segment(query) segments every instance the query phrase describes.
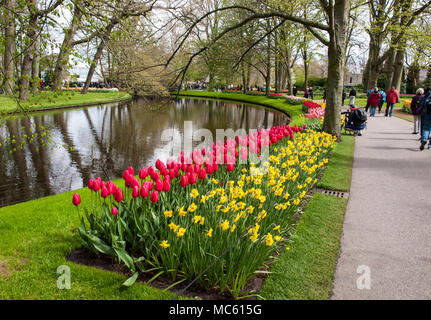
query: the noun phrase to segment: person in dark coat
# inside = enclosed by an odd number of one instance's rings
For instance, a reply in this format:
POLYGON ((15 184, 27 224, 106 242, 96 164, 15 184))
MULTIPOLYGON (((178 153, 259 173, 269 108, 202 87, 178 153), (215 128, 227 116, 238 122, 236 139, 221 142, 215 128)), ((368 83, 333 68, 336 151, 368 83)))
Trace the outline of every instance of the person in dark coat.
POLYGON ((296 96, 297 94, 297 88, 295 85, 292 90, 293 92, 293 96, 296 96))
POLYGON ((412 133, 414 134, 418 134, 421 127, 421 113, 420 102, 421 100, 424 96, 424 89, 421 88, 416 91, 416 94, 412 99, 410 107, 412 114, 414 118, 414 129, 412 133))
POLYGON ((311 86, 309 89, 309 97, 312 101, 313 99, 313 90, 311 86))
POLYGON ((304 92, 304 98, 308 99, 309 97, 309 88, 306 88, 304 92))
POLYGON ((420 100, 421 118, 421 141, 420 150, 422 151, 426 145, 427 141, 429 141, 428 148, 430 148, 431 144, 430 138, 431 128, 431 101, 430 103, 431 97, 431 86, 426 89, 425 96, 420 100))
POLYGON ((357 95, 356 91, 352 86, 352 88, 349 94, 349 105, 354 105, 355 103, 356 95, 357 95))
POLYGON ((344 102, 346 98, 346 93, 343 87, 342 98, 342 104, 344 107, 344 102))

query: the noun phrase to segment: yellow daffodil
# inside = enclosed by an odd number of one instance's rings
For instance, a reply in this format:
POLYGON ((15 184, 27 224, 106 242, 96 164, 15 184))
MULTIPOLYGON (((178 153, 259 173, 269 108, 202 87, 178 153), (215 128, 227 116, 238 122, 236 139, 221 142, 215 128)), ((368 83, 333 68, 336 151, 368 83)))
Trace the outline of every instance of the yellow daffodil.
POLYGON ((160 246, 166 249, 166 248, 170 247, 170 243, 169 245, 168 242, 165 240, 163 240, 161 244, 160 242, 160 246))

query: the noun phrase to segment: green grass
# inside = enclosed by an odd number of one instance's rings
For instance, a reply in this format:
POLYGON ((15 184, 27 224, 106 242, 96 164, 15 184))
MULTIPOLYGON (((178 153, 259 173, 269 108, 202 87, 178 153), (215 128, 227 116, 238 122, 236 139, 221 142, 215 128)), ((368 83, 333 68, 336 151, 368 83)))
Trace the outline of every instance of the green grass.
POLYGON ((331 190, 348 191, 350 188, 352 170, 351 170, 353 162, 355 137, 346 135, 343 138, 343 142, 336 145, 335 149, 323 176, 319 183, 317 187, 331 190))
MULTIPOLYGON (((272 264, 270 269, 271 273, 267 278, 262 289, 259 294, 263 299, 279 299, 298 300, 302 299, 325 300, 330 298, 343 227, 344 216, 347 205, 347 199, 315 193, 306 208, 300 219, 288 250, 284 251, 276 262, 272 264)), ((350 187, 352 164, 350 157, 353 153, 354 148, 353 137, 344 137, 342 142, 336 146, 332 157, 324 174, 322 181, 328 181, 333 188, 338 190, 350 187), (343 173, 339 175, 344 179, 336 177, 337 170, 343 173), (329 181, 333 177, 334 181, 329 181)))
MULTIPOLYGON (((21 102, 21 106, 26 110, 39 110, 47 108, 55 108, 67 106, 82 105, 93 103, 102 103, 120 100, 130 99, 132 95, 122 92, 90 92, 84 96, 80 92, 72 91, 62 91, 58 93, 57 92, 43 91, 36 95, 30 95, 29 101, 21 102)), ((18 108, 17 100, 14 98, 1 95, 0 98, 0 113, 17 111, 21 113, 22 109, 18 108)))
POLYGON ((287 112, 291 117, 291 124, 302 124, 305 119, 298 116, 303 113, 302 110, 302 105, 291 105, 286 103, 284 99, 278 99, 270 98, 263 96, 255 96, 238 93, 208 92, 210 91, 181 91, 180 96, 189 97, 202 97, 216 99, 220 99, 227 100, 235 102, 243 102, 253 104, 271 106, 287 112))
MULTIPOLYGON (((66 261, 65 256, 71 251, 81 246, 76 233, 79 222, 77 212, 71 201, 73 192, 61 194, 6 207, 0 208, 0 299, 172 299, 174 294, 139 283, 129 288, 120 287, 123 281, 127 280, 125 276, 119 274, 79 265, 66 261), (59 276, 56 272, 59 265, 68 265, 71 270, 71 290, 59 290, 56 284, 59 276)), ((90 194, 88 190, 79 190, 84 202, 90 194)))

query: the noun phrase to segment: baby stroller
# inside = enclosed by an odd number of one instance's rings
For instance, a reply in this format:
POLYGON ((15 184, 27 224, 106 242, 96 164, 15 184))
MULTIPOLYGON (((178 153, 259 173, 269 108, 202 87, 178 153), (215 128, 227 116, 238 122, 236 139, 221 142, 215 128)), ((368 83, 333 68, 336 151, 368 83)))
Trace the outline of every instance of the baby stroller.
POLYGON ((348 111, 341 114, 346 114, 346 119, 344 127, 344 132, 347 133, 347 132, 351 133, 355 136, 357 135, 362 136, 362 130, 366 129, 367 121, 367 116, 364 110, 353 106, 350 106, 350 111, 348 111))

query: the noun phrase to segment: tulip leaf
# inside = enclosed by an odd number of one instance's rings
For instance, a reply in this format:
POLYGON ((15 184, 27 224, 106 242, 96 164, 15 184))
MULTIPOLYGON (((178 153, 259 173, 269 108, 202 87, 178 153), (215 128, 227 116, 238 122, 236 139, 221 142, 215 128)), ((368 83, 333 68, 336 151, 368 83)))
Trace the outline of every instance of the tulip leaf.
POLYGON ((138 277, 139 273, 137 272, 135 272, 132 276, 127 279, 122 285, 128 287, 129 287, 135 283, 138 277))

